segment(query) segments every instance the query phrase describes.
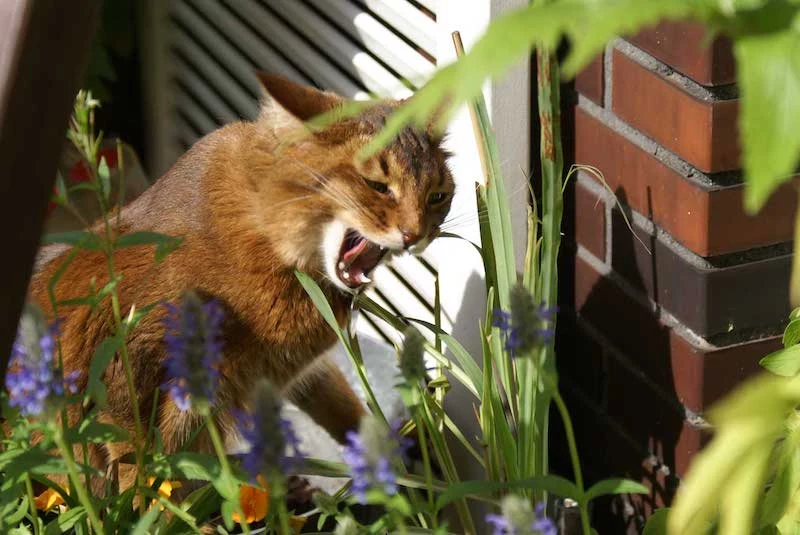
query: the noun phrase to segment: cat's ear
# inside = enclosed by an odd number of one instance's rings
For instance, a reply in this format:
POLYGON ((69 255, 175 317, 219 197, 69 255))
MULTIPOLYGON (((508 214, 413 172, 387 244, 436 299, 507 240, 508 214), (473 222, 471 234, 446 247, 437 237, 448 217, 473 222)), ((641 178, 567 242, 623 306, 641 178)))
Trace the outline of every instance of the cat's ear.
POLYGON ((277 128, 284 126, 298 126, 317 116, 330 111, 342 103, 344 99, 334 93, 323 91, 307 86, 299 84, 280 76, 261 72, 256 73, 265 93, 260 114, 260 119, 277 128))

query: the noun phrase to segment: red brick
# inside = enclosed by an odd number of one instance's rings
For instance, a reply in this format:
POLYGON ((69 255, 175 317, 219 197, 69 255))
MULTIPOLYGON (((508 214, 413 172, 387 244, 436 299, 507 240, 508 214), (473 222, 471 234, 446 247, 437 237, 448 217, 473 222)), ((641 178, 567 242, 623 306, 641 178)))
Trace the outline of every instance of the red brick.
POLYGON ((613 56, 613 110, 621 118, 699 169, 705 172, 714 172, 736 169, 740 166, 737 124, 738 100, 704 101, 696 98, 683 89, 656 73, 647 69, 616 49, 613 56))
POLYGON ((598 56, 581 71, 577 75, 575 79, 575 89, 580 93, 599 105, 603 106, 604 88, 604 59, 602 54, 598 56))
POLYGON ((575 232, 576 240, 593 254, 601 260, 605 258, 606 244, 606 222, 605 203, 578 181, 575 188, 575 232))
POLYGON ((654 57, 697 82, 707 86, 727 84, 735 81, 735 63, 730 40, 724 36, 718 36, 709 42, 707 29, 701 23, 687 22, 662 22, 656 26, 642 31, 628 40, 654 57))
POLYGON ((624 354, 629 356, 634 365, 664 392, 675 395, 676 399, 693 411, 699 413, 737 386, 740 382, 758 371, 758 359, 780 347, 780 337, 772 337, 724 347, 715 347, 707 344, 701 346, 691 342, 681 334, 661 323, 655 315, 620 289, 614 282, 596 272, 587 262, 578 257, 575 262, 575 309, 583 320, 588 322, 624 354))
POLYGON ((772 197, 758 216, 749 216, 744 212, 742 200, 743 185, 717 189, 707 189, 689 181, 650 154, 641 149, 579 107, 575 111, 576 163, 596 166, 602 171, 604 179, 622 202, 651 219, 687 248, 702 256, 712 256, 791 240, 793 235, 793 223, 797 200, 789 184, 772 197))

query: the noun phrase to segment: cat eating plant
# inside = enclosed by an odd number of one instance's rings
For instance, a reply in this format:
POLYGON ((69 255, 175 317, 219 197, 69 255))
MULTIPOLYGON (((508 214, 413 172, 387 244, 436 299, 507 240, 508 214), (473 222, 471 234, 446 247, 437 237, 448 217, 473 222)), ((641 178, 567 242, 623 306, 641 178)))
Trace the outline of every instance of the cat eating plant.
MULTIPOLYGON (((439 138, 426 130, 408 127, 381 151, 363 161, 357 154, 380 130, 398 102, 386 101, 364 109, 358 116, 341 117, 324 129, 310 131, 303 125, 311 118, 347 104, 341 96, 305 87, 276 76, 259 75, 267 94, 257 120, 230 124, 202 138, 144 194, 121 211, 118 234, 146 231, 183 237, 183 244, 154 269, 152 265, 153 245, 116 249, 112 262, 122 277, 117 283, 120 310, 126 314, 134 304, 171 302, 190 288, 222 305, 225 319, 221 327, 224 346, 215 413, 219 428, 230 434, 234 426, 231 409, 246 409, 253 385, 264 376, 341 443, 347 431, 357 428, 365 410, 340 371, 325 355, 337 339, 296 278, 295 269, 307 272, 321 286, 340 324, 345 323, 354 295, 370 283, 374 268, 393 254, 421 251, 434 238, 450 207, 454 185, 439 138)), ((179 451, 201 423, 196 414, 181 411, 168 396, 158 396, 158 407, 153 407, 154 394, 165 380, 164 307, 156 306, 129 335, 127 349, 139 403, 139 417, 146 422, 154 412, 165 452, 179 451)), ((75 255, 54 288, 57 300, 61 303, 87 295, 90 281, 99 289, 109 282, 107 262, 102 252, 84 249, 68 251, 60 245, 45 251, 30 288, 30 297, 52 315, 47 283, 68 255, 75 255)), ((87 305, 59 308, 62 355, 66 374, 78 370, 84 389, 94 348, 111 333, 112 307, 107 298, 94 315, 87 305)), ((98 420, 116 424, 134 436, 134 410, 121 362, 112 360, 103 377, 109 391, 98 420)), ((134 450, 130 443, 91 444, 89 462, 100 469, 134 450)), ((120 466, 120 487, 131 486, 135 473, 120 466)), ((210 451, 209 440, 202 435, 192 442, 194 450, 210 451)), ((73 406, 69 419, 77 421, 79 408, 73 406)))

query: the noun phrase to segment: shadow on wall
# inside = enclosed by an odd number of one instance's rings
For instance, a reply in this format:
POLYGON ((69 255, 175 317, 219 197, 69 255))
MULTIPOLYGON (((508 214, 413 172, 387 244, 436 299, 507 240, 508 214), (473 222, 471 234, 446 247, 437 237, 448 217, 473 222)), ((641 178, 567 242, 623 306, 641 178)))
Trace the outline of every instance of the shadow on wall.
MULTIPOLYGON (((587 486, 605 477, 627 477, 645 483, 651 490, 647 496, 624 496, 599 500, 594 503, 594 523, 600 533, 639 533, 643 526, 645 515, 671 501, 676 487, 676 469, 699 445, 691 442, 699 433, 685 426, 685 413, 673 387, 670 332, 658 319, 654 311, 633 300, 614 282, 598 273, 592 265, 599 266, 599 261, 571 242, 563 247, 562 264, 570 263, 574 274, 573 281, 564 281, 563 287, 573 283, 574 299, 564 302, 559 319, 558 346, 558 365, 561 388, 573 418, 581 461, 587 486)), ((553 469, 572 480, 572 472, 562 426, 554 413, 550 435, 553 469)), ((634 261, 636 247, 643 247, 626 227, 613 229, 615 261, 634 261)), ((627 283, 637 289, 645 287, 645 282, 637 275, 627 283)), ((620 203, 626 205, 625 191, 619 188, 615 193, 620 203)), ((625 225, 622 217, 612 217, 612 225, 625 225)))

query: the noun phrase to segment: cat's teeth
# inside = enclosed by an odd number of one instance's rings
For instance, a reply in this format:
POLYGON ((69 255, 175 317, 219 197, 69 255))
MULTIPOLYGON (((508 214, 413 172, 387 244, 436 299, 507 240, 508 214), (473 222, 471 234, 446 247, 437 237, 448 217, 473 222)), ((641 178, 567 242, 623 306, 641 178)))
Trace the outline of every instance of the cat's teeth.
POLYGON ((346 267, 346 265, 344 261, 340 261, 338 265, 338 267, 341 271, 345 271, 346 267))
POLYGON ((349 280, 350 278, 350 276, 348 272, 347 271, 343 271, 342 276, 345 280, 349 280))
POLYGON ((372 282, 372 278, 371 280, 366 274, 362 274, 360 277, 360 282, 363 284, 367 284, 372 282))

